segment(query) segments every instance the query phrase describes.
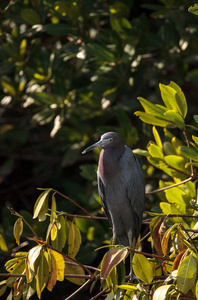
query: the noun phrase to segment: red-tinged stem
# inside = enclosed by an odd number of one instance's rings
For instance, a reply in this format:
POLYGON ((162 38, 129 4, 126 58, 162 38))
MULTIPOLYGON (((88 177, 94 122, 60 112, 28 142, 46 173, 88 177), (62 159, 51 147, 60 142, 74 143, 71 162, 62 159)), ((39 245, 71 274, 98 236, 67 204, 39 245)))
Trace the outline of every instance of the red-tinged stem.
POLYGON ((87 286, 91 281, 91 279, 89 279, 81 286, 80 287, 80 288, 75 291, 75 292, 65 299, 65 300, 69 300, 76 296, 79 292, 85 288, 85 286, 87 286))
POLYGON ((58 191, 53 189, 54 192, 65 198, 77 206, 82 210, 89 216, 92 217, 92 215, 77 203, 75 201, 61 193, 61 192, 58 191))

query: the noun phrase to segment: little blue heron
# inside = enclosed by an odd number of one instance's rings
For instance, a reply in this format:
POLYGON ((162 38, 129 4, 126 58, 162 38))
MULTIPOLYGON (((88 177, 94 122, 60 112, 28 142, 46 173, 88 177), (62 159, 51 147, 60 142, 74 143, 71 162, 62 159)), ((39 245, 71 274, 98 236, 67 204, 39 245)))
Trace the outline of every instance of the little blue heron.
MULTIPOLYGON (((98 170, 97 174, 99 195, 106 215, 112 227, 113 233, 113 244, 115 244, 116 237, 119 244, 135 248, 136 243, 141 229, 142 217, 144 211, 145 195, 145 187, 142 172, 139 164, 135 155, 129 147, 124 144, 120 136, 114 132, 107 132, 101 136, 100 140, 83 151, 82 154, 97 148, 102 148, 99 159, 98 170)), ((132 253, 131 255, 130 274, 130 278, 132 278, 133 271, 132 270, 132 253)))

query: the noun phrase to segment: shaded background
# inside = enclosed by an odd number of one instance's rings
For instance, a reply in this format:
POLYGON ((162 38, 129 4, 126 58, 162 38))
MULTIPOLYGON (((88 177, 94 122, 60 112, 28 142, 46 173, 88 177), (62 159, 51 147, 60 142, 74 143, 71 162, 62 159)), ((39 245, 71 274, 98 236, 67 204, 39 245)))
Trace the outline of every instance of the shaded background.
MULTIPOLYGON (((98 0, 74 1, 35 0, 9 1, 2 0, 0 10, 0 149, 0 206, 1 212, 0 231, 3 235, 10 251, 15 245, 12 232, 15 219, 5 207, 10 206, 21 212, 42 237, 45 232, 47 224, 32 223, 31 217, 34 204, 39 194, 37 187, 52 187, 70 197, 91 213, 103 216, 97 190, 96 175, 98 152, 81 155, 83 149, 100 138, 101 134, 110 130, 119 132, 127 145, 132 148, 145 148, 148 141, 152 139, 151 126, 144 124, 134 115, 135 111, 141 109, 137 97, 142 96, 154 103, 160 103, 159 83, 167 84, 173 79, 184 91, 189 105, 187 122, 192 123, 192 115, 197 111, 198 75, 198 18, 187 10, 195 1, 170 0, 152 1, 113 1, 98 0)), ((107 222, 77 220, 77 224, 83 234, 83 246, 78 256, 80 262, 97 265, 103 252, 92 251, 112 236, 107 222)), ((147 189, 154 189, 161 175, 157 170, 153 171, 144 158, 138 157, 143 168, 147 189)), ((71 213, 83 213, 71 203, 57 196, 58 209, 71 213)), ((60 284, 54 293, 47 292, 47 297, 62 299, 76 287, 70 284, 66 291, 60 284)), ((147 210, 156 209, 157 203, 155 196, 149 196, 146 205, 147 210)), ((1 249, 1 265, 5 263, 7 253, 1 249)))

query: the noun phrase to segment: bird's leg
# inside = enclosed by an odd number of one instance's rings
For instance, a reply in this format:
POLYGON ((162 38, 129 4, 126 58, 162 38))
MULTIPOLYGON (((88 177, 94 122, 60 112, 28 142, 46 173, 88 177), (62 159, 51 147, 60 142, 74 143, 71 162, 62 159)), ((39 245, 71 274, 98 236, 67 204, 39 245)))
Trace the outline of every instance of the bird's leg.
MULTIPOLYGON (((139 280, 135 275, 133 271, 133 266, 132 262, 134 254, 135 253, 130 252, 130 270, 129 277, 129 281, 132 282, 135 280, 139 281, 139 280)), ((132 238, 132 234, 130 237, 129 235, 129 239, 131 247, 131 248, 135 250, 137 240, 134 238, 132 238)))
POLYGON ((116 235, 114 229, 113 232, 113 236, 112 245, 115 245, 116 239, 116 235))

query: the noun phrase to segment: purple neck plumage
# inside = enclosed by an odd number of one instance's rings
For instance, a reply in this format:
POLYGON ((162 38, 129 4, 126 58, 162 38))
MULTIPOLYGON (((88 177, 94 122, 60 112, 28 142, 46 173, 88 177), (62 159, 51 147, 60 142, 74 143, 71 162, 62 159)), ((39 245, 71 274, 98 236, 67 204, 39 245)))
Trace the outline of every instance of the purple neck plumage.
POLYGON ((103 183, 105 183, 107 178, 111 178, 115 174, 118 172, 119 168, 118 160, 120 159, 123 154, 125 150, 125 148, 124 144, 120 144, 119 147, 111 147, 104 149, 101 150, 99 161, 99 171, 101 179, 102 179, 103 183))

